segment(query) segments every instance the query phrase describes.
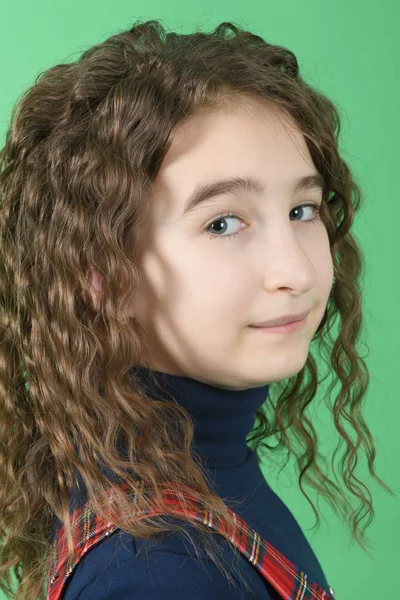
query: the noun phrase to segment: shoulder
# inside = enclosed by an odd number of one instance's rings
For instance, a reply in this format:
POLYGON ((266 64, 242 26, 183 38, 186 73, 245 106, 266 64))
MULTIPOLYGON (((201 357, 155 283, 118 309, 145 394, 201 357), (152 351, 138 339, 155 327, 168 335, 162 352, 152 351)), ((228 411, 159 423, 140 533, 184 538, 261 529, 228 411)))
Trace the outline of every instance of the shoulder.
MULTIPOLYGON (((81 561, 71 575, 63 596, 63 600, 128 600, 139 597, 143 600, 173 600, 178 600, 189 597, 193 600, 203 600, 206 594, 207 600, 231 600, 233 595, 239 600, 246 598, 244 585, 234 575, 232 569, 233 585, 199 545, 195 550, 192 544, 182 532, 169 532, 160 539, 138 539, 125 532, 118 530, 90 550, 81 561)), ((192 526, 184 524, 184 528, 196 540, 199 534, 192 526)), ((218 557, 224 566, 226 566, 222 552, 218 557)), ((217 536, 216 542, 224 544, 224 538, 217 536)), ((232 552, 228 543, 227 552, 232 552)), ((230 562, 234 555, 230 554, 230 562)))

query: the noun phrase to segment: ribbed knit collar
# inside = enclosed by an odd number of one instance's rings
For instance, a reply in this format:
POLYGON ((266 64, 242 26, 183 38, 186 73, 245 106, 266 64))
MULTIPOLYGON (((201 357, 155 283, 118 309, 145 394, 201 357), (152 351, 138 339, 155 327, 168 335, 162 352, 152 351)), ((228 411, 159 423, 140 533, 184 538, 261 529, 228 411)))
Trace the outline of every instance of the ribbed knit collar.
MULTIPOLYGON (((188 411, 194 422, 194 437, 193 450, 199 453, 205 466, 209 468, 221 468, 234 467, 244 462, 248 455, 246 437, 254 427, 255 412, 265 401, 268 395, 269 384, 243 390, 229 390, 221 388, 187 377, 155 371, 156 380, 162 387, 175 398, 178 403, 188 411)), ((139 380, 141 386, 149 396, 155 399, 160 399, 161 395, 149 378, 149 370, 143 366, 135 367, 131 370, 139 380)))

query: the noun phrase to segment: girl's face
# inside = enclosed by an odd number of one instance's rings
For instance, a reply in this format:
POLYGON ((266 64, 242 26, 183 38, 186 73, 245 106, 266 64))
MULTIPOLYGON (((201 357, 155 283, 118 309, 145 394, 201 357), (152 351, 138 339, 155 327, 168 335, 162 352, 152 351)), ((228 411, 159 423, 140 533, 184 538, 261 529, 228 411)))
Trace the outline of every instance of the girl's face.
POLYGON ((192 378, 219 387, 237 390, 264 385, 293 376, 302 369, 306 361, 311 340, 324 314, 333 281, 333 268, 327 232, 321 220, 310 222, 318 214, 312 206, 298 208, 300 204, 321 203, 323 191, 317 187, 294 192, 294 182, 300 177, 317 173, 301 131, 283 121, 276 111, 250 103, 246 108, 233 107, 213 113, 197 113, 180 125, 155 181, 142 265, 144 285, 139 302, 132 303, 130 315, 136 318, 149 333, 152 346, 144 349, 142 356, 156 370, 192 378), (231 193, 220 193, 185 212, 185 205, 197 186, 214 180, 238 176, 258 178, 266 188, 260 193, 244 189, 231 193), (277 334, 249 327, 249 325, 291 313, 298 313, 311 309, 304 329, 291 334, 277 334), (227 211, 236 215, 222 217, 227 211))

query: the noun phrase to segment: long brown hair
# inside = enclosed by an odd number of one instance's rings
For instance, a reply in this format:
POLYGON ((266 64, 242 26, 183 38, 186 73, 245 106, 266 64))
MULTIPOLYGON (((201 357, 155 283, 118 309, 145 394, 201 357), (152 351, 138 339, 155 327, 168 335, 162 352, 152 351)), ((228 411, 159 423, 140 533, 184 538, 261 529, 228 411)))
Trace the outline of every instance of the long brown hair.
MULTIPOLYGON (((125 310, 141 286, 140 257, 144 241, 140 235, 150 203, 152 184, 171 143, 175 126, 199 110, 217 110, 226 99, 239 103, 251 99, 279 110, 282 117, 293 118, 302 131, 315 165, 326 181, 321 216, 328 232, 334 268, 334 282, 324 318, 317 329, 305 367, 290 379, 271 385, 267 400, 256 414, 255 427, 247 439, 260 460, 261 449, 285 449, 296 456, 300 486, 319 521, 318 513, 301 485, 303 479, 326 497, 333 509, 352 525, 353 532, 360 546, 374 514, 370 490, 354 475, 358 451, 365 452, 370 473, 389 493, 393 493, 374 472, 375 446, 360 409, 369 383, 369 372, 356 346, 363 323, 360 282, 364 270, 363 256, 350 230, 362 200, 361 190, 338 150, 340 118, 334 103, 301 79, 296 55, 284 47, 273 45, 237 25, 224 21, 210 33, 179 34, 167 31, 159 21, 140 22, 85 51, 76 62, 56 65, 41 74, 15 105, 0 158, 0 274, 0 482, 1 590, 11 594, 11 572, 17 578, 19 600, 35 600, 44 597, 52 525, 56 516, 65 525, 71 553, 73 533, 69 515, 69 495, 80 472, 95 510, 105 518, 107 510, 99 500, 107 489, 114 488, 116 504, 129 513, 129 499, 103 470, 107 469, 137 493, 136 504, 145 508, 147 499, 137 481, 145 480, 153 499, 161 504, 163 483, 175 481, 194 490, 207 509, 236 529, 224 502, 211 490, 200 469, 200 458, 191 454, 194 427, 188 412, 167 398, 151 402, 132 374, 132 365, 140 364, 141 349, 147 333, 134 319, 125 318, 125 310), (328 357, 332 382, 329 395, 339 380, 340 388, 331 406, 333 422, 346 449, 340 463, 340 473, 347 490, 361 502, 356 512, 342 490, 318 464, 317 434, 306 411, 318 391, 318 368, 312 353, 328 357), (91 266, 103 275, 104 295, 98 307, 90 291, 91 266), (121 439, 129 450, 126 457, 117 452, 121 439), (354 442, 345 427, 350 426, 356 434, 354 442), (267 442, 277 435, 276 447, 267 442), (290 437, 301 445, 292 448, 290 437)), ((161 532, 179 529, 158 517, 116 524, 136 536, 155 539, 161 532)), ((210 529, 190 520, 202 539, 207 553, 230 579, 217 558, 210 529)))

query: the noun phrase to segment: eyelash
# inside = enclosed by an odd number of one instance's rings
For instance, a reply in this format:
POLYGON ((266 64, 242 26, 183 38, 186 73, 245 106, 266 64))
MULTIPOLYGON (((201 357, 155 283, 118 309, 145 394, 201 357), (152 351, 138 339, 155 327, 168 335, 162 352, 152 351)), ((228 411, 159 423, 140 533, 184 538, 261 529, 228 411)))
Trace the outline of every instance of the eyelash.
MULTIPOLYGON (((205 232, 212 240, 216 238, 228 239, 234 236, 239 235, 240 231, 237 233, 225 235, 220 235, 207 231, 208 227, 209 227, 217 221, 222 220, 226 218, 232 217, 237 218, 243 221, 243 220, 239 215, 235 213, 230 212, 228 213, 224 213, 215 218, 207 227, 205 232)), ((308 224, 318 222, 316 221, 321 221, 321 216, 320 212, 322 206, 314 203, 308 203, 306 204, 299 205, 293 208, 312 207, 316 209, 317 216, 303 222, 308 224)))

